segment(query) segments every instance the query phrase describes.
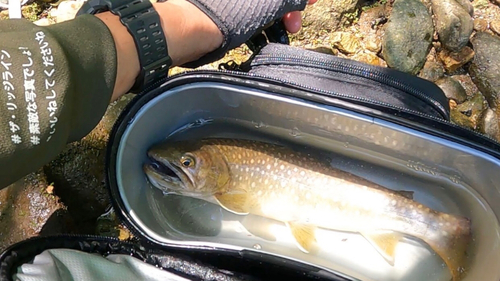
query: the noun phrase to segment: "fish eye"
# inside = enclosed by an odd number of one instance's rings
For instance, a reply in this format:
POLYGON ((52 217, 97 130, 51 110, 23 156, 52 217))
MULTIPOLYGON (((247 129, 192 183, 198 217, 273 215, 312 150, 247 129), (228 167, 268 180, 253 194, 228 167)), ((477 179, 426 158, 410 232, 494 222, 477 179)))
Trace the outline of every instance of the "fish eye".
POLYGON ((193 166, 195 162, 193 158, 189 156, 182 156, 180 161, 183 166, 187 168, 193 166))

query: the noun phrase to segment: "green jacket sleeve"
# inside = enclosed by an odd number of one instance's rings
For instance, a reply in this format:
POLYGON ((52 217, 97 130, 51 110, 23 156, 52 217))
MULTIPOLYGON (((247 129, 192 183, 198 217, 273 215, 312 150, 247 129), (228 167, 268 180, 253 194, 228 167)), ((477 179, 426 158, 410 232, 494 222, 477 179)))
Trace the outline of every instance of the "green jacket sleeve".
POLYGON ((13 19, 0 21, 0 176, 0 189, 38 169, 59 154, 67 143, 80 139, 90 132, 101 119, 110 101, 116 77, 116 49, 110 32, 101 20, 91 15, 84 15, 73 20, 45 27, 39 27, 26 20, 13 19))

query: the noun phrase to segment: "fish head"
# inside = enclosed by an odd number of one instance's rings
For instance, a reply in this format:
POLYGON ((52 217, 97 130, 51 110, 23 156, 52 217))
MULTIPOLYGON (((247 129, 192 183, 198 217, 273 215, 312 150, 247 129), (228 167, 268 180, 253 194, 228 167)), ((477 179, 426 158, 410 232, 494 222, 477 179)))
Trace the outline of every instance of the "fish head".
POLYGON ((148 156, 151 161, 143 166, 146 175, 150 183, 155 187, 165 192, 194 197, 199 197, 210 196, 222 191, 227 185, 229 181, 229 171, 228 166, 222 154, 217 152, 215 147, 198 142, 192 142, 184 141, 182 142, 175 142, 163 143, 152 146, 148 151, 148 156))

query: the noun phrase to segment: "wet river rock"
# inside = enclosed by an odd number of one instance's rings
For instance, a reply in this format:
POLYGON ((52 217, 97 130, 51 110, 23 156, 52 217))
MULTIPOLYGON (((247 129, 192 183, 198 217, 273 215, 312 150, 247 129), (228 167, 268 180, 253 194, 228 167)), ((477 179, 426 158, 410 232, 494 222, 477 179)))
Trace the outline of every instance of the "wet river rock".
POLYGON ((430 49, 434 30, 431 16, 423 3, 419 0, 395 0, 390 18, 385 26, 385 33, 382 43, 382 54, 389 67, 412 74, 416 74, 422 67, 426 61, 426 57, 430 49))
POLYGON ((445 48, 453 52, 458 52, 467 44, 472 33, 474 25, 473 20, 468 10, 467 10, 455 0, 432 0, 432 6, 435 19, 435 25, 440 41, 445 48))
POLYGON ((450 77, 443 77, 435 82, 435 84, 439 86, 443 91, 448 99, 452 99, 456 101, 457 103, 461 103, 463 102, 467 99, 467 95, 465 90, 459 82, 454 79, 450 77))
POLYGON ((481 120, 481 122, 479 126, 480 128, 481 133, 485 134, 498 141, 500 141, 499 119, 497 115, 492 109, 488 108, 485 112, 481 120))
POLYGON ((495 110, 500 110, 500 100, 499 102, 500 94, 500 37, 483 32, 478 32, 471 40, 474 49, 476 53, 471 63, 469 70, 470 76, 481 92, 484 95, 488 102, 490 107, 495 110))
POLYGON ((451 119, 456 123, 461 126, 467 127, 473 130, 478 130, 484 112, 487 108, 487 104, 482 94, 477 92, 471 99, 451 109, 451 119))

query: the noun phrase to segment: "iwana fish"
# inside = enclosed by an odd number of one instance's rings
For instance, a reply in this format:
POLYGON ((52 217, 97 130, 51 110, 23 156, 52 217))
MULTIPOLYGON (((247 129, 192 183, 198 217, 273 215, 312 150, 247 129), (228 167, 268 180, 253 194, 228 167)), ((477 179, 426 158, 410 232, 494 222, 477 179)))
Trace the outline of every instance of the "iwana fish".
POLYGON ((469 219, 436 211, 413 200, 411 192, 391 190, 346 172, 333 168, 330 164, 281 146, 246 140, 218 139, 207 139, 198 141, 182 142, 166 142, 156 145, 149 149, 148 154, 153 163, 143 165, 145 172, 152 185, 167 192, 198 198, 217 203, 226 210, 241 215, 252 214, 284 222, 291 232, 299 248, 306 253, 310 252, 315 242, 315 230, 319 228, 358 233, 365 237, 391 265, 394 265, 395 246, 404 237, 417 238, 429 245, 445 262, 455 281, 460 279, 465 265, 465 250, 471 238, 471 224, 469 219))

